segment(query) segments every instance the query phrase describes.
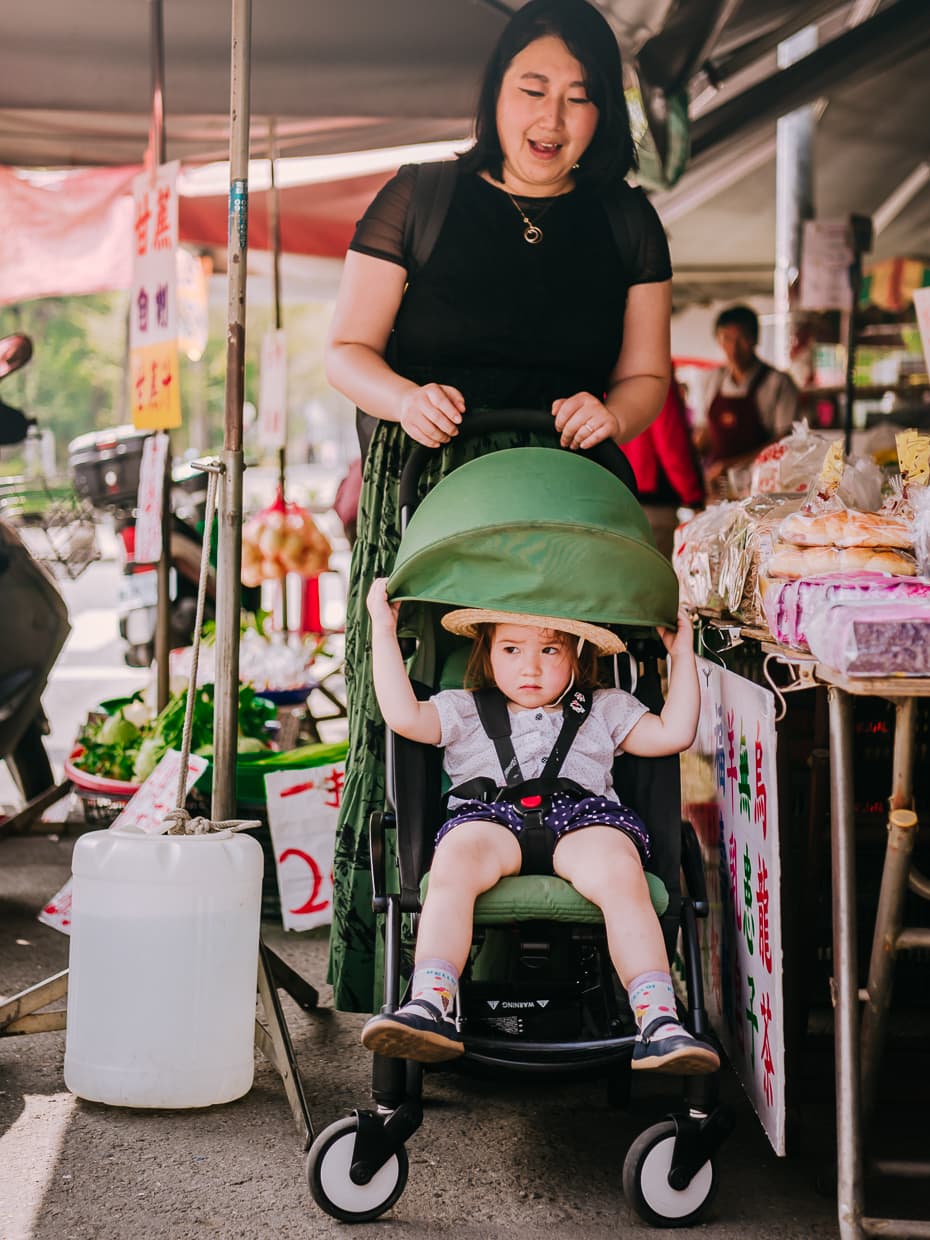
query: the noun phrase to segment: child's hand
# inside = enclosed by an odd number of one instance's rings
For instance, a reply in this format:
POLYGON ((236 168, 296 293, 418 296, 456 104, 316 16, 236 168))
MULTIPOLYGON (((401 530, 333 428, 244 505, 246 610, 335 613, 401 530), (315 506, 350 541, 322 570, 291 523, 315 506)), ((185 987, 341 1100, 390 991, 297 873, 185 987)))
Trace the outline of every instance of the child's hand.
POLYGON ((693 657, 693 631, 691 617, 685 609, 681 608, 678 613, 677 628, 673 630, 660 625, 658 631, 667 651, 673 658, 682 656, 693 657))
POLYGON ((380 577, 373 581, 367 596, 367 606, 373 625, 392 632, 396 632, 397 615, 399 610, 399 603, 391 603, 387 596, 387 578, 380 577))

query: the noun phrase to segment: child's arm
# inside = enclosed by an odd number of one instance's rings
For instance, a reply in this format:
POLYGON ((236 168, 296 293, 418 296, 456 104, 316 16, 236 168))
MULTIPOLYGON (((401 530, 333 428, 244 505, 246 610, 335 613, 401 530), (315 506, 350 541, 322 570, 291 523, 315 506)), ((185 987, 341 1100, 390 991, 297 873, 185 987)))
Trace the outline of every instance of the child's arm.
POLYGON ((681 752, 692 744, 696 734, 700 708, 700 693, 693 647, 692 625, 688 613, 679 611, 677 630, 659 627, 659 633, 670 657, 668 694, 661 714, 647 713, 640 718, 623 741, 623 750, 638 756, 662 756, 681 752))
POLYGON ((439 715, 432 702, 420 702, 416 698, 408 677, 396 635, 397 605, 388 602, 385 578, 378 578, 373 582, 367 597, 367 604, 372 623, 372 663, 375 692, 384 720, 393 731, 411 740, 436 745, 442 739, 439 715))

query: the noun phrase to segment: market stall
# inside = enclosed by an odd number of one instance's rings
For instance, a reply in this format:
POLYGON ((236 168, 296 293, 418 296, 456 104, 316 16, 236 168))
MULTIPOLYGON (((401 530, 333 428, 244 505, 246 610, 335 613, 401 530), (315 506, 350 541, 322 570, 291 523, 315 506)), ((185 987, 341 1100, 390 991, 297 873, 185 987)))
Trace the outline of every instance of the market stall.
POLYGON ((778 1153, 793 1146, 793 1080, 812 1008, 834 1008, 838 1150, 838 1206, 842 1235, 927 1235, 927 1222, 868 1218, 863 1191, 865 1165, 915 1176, 920 1167, 880 1162, 869 1147, 893 978, 912 1004, 927 1008, 926 964, 913 951, 930 946, 930 889, 915 827, 930 793, 925 755, 930 687, 930 436, 912 429, 898 431, 891 456, 845 455, 842 437, 796 425, 791 435, 762 451, 752 465, 747 496, 713 504, 677 531, 674 561, 683 596, 700 615, 704 698, 698 740, 683 764, 683 798, 702 842, 713 905, 703 946, 712 1014, 733 1063, 778 1153))

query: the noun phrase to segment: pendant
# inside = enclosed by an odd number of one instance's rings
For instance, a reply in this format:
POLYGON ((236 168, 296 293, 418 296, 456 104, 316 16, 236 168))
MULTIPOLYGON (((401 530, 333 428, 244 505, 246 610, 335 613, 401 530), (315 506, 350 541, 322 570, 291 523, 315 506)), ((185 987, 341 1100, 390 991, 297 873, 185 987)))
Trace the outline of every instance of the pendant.
POLYGON ((542 241, 543 237, 543 233, 541 229, 538 225, 529 222, 525 228, 523 234, 524 240, 531 245, 535 245, 542 241))

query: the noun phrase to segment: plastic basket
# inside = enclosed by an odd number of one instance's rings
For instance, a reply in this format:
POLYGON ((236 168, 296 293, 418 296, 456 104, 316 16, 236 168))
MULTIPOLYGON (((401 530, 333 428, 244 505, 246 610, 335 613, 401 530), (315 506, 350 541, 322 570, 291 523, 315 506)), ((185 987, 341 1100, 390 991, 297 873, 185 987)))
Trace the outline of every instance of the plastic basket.
POLYGON ((109 779, 91 774, 81 769, 76 763, 84 751, 80 746, 73 750, 64 763, 65 776, 72 781, 73 789, 80 801, 84 820, 87 824, 99 827, 109 827, 138 789, 139 785, 124 781, 109 779))

